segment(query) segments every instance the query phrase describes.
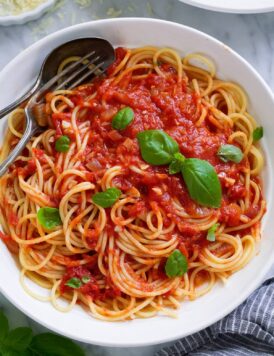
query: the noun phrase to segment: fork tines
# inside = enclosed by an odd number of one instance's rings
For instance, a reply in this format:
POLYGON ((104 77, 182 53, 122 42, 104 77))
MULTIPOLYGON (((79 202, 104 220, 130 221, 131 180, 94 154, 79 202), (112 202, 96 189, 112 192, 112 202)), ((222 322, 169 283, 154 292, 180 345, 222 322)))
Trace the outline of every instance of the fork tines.
POLYGON ((97 71, 101 69, 104 64, 99 55, 96 55, 96 51, 92 51, 77 61, 74 62, 68 66, 55 76, 49 81, 39 90, 35 96, 38 100, 46 91, 52 91, 64 89, 71 89, 81 84, 89 77, 97 71))

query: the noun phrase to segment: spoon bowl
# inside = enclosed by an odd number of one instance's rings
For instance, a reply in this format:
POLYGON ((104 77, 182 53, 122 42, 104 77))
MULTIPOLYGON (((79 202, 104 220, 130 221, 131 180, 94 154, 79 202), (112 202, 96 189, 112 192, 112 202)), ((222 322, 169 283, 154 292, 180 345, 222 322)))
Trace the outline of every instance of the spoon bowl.
POLYGON ((104 61, 101 69, 104 71, 114 60, 115 54, 113 46, 106 40, 99 38, 80 38, 65 43, 57 47, 51 51, 44 61, 35 83, 31 89, 18 99, 0 111, 0 119, 6 116, 6 115, 25 102, 33 95, 37 92, 37 90, 50 81, 57 73, 59 67, 63 60, 73 56, 79 57, 83 57, 92 50, 94 50, 97 56, 104 61))
POLYGON ((61 63, 67 58, 75 56, 79 57, 83 57, 93 49, 96 51, 96 55, 100 57, 104 62, 102 69, 104 70, 113 62, 115 54, 114 53, 114 49, 111 44, 107 41, 103 39, 97 38, 81 38, 79 39, 73 40, 65 43, 54 49, 46 58, 42 66, 41 70, 39 74, 38 79, 42 85, 46 84, 49 80, 55 76, 61 63))

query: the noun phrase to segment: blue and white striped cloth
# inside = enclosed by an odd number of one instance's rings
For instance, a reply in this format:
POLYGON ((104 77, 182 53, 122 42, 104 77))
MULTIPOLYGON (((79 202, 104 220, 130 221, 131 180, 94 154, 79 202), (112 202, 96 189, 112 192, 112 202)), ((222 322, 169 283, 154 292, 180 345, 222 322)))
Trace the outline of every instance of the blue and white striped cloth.
POLYGON ((274 277, 268 280, 259 288, 241 305, 225 318, 209 327, 199 332, 184 338, 176 342, 173 346, 165 348, 156 353, 156 356, 179 356, 183 355, 200 356, 257 356, 261 355, 266 356, 274 355, 274 277))

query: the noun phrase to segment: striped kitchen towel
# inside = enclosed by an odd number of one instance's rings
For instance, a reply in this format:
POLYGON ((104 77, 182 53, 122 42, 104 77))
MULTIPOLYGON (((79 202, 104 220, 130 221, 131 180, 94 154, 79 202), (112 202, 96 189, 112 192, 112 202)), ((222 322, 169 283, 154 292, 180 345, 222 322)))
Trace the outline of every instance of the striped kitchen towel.
POLYGON ((157 352, 155 356, 179 356, 183 355, 208 356, 241 356, 274 355, 274 277, 268 280, 259 288, 241 305, 225 318, 209 327, 199 332, 184 338, 176 342, 173 346, 165 348, 157 352))

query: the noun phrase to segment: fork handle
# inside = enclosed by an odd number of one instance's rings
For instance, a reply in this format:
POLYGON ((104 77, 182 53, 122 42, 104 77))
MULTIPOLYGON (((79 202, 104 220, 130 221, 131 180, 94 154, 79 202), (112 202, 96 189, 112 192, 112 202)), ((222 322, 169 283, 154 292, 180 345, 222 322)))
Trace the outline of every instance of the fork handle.
POLYGON ((2 177, 5 173, 9 167, 16 159, 20 154, 32 137, 39 129, 38 125, 33 122, 33 121, 29 120, 27 115, 26 119, 27 121, 26 129, 22 137, 11 153, 9 155, 0 165, 0 177, 2 177))
POLYGON ((37 80, 33 87, 27 92, 19 98, 9 105, 0 111, 0 119, 1 119, 11 112, 26 101, 38 90, 40 82, 41 81, 37 80))

